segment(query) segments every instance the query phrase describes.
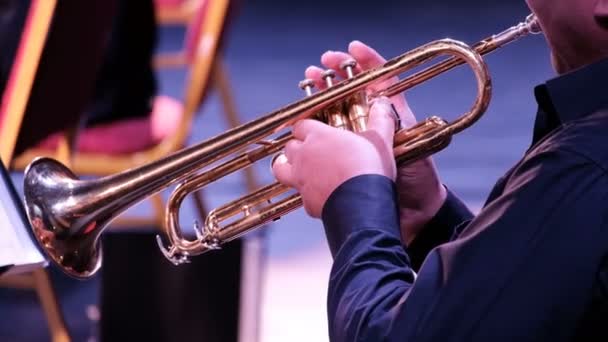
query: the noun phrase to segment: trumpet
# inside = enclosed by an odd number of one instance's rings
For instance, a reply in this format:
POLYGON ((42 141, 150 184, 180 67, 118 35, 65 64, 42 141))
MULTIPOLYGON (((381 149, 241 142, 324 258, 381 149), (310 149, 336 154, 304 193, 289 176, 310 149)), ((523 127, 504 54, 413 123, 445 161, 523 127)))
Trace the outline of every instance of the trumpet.
POLYGON ((24 203, 33 234, 49 259, 68 275, 80 279, 91 277, 101 268, 102 260, 100 236, 112 220, 131 207, 150 196, 167 188, 176 185, 167 203, 162 231, 165 239, 158 234, 157 239, 161 251, 175 266, 187 262, 189 257, 220 248, 224 244, 268 223, 276 220, 302 206, 302 199, 298 193, 288 194, 293 189, 276 182, 212 210, 206 217, 202 227, 195 226, 196 238, 185 238, 179 224, 179 209, 186 196, 230 174, 280 152, 292 137, 288 130, 296 121, 307 118, 315 118, 335 127, 357 131, 365 130, 370 101, 379 96, 391 97, 422 83, 459 65, 468 64, 474 73, 477 89, 477 96, 469 110, 451 122, 435 116, 423 120, 412 127, 399 129, 394 137, 394 156, 398 164, 409 163, 442 150, 450 144, 452 137, 475 123, 487 109, 492 93, 491 78, 482 56, 527 35, 542 33, 535 15, 529 15, 526 20, 472 46, 452 39, 441 39, 418 47, 388 61, 379 67, 354 74, 355 61, 346 61, 342 66, 349 77, 334 84, 332 71, 328 71, 323 75, 328 87, 313 94, 311 80, 300 83, 307 96, 282 108, 153 162, 113 175, 91 180, 81 180, 66 166, 51 158, 36 158, 26 169, 24 179, 24 203), (398 80, 378 92, 368 93, 369 85, 394 77, 398 80), (445 57, 443 60, 401 79, 397 77, 438 57, 445 57))

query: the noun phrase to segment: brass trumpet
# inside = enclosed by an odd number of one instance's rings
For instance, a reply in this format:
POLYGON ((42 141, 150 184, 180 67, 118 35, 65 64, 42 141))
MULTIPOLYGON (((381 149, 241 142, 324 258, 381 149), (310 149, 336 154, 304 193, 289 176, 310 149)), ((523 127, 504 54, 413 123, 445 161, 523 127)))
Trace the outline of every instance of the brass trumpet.
POLYGON ((179 209, 182 201, 189 194, 231 173, 249 166, 264 158, 278 153, 292 137, 289 132, 271 140, 264 140, 287 129, 297 121, 306 118, 316 118, 336 127, 358 131, 365 130, 368 102, 376 96, 393 96, 466 62, 472 68, 477 84, 477 96, 470 110, 450 123, 438 117, 431 117, 410 128, 397 131, 394 140, 394 152, 397 163, 407 163, 432 154, 448 146, 452 136, 474 124, 487 109, 491 95, 491 80, 482 56, 524 36, 542 32, 535 16, 530 15, 521 23, 471 46, 447 38, 426 44, 388 61, 384 65, 353 75, 353 61, 343 64, 349 77, 333 85, 330 73, 325 74, 329 87, 313 94, 309 82, 300 83, 309 96, 273 112, 159 160, 118 174, 93 180, 81 180, 65 166, 51 158, 37 158, 25 170, 24 191, 26 211, 35 237, 49 258, 67 274, 76 278, 86 278, 95 274, 101 266, 102 258, 99 237, 109 223, 124 211, 148 197, 170 186, 178 184, 167 203, 164 230, 169 244, 166 248, 161 237, 156 236, 163 254, 176 265, 187 261, 188 257, 219 248, 223 244, 284 215, 302 206, 300 194, 287 195, 291 189, 276 182, 214 210, 207 215, 202 229, 195 226, 196 240, 185 239, 179 227, 179 209), (444 60, 413 74, 374 94, 367 94, 366 89, 373 83, 397 76, 437 57, 448 56, 444 60), (279 195, 285 197, 272 203, 279 195))

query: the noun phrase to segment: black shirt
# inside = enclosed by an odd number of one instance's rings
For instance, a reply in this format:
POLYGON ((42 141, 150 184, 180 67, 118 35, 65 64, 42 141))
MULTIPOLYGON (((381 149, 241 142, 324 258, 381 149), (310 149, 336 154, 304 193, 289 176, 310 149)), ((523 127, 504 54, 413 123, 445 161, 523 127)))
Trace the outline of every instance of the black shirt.
POLYGON ((608 305, 608 81, 608 59, 546 82, 534 90, 539 107, 531 146, 522 159, 498 181, 481 211, 476 217, 450 192, 442 208, 411 245, 404 249, 400 239, 398 206, 395 184, 385 177, 374 175, 358 176, 347 181, 332 193, 324 208, 322 217, 334 262, 331 273, 328 294, 329 335, 332 341, 607 341, 608 305))

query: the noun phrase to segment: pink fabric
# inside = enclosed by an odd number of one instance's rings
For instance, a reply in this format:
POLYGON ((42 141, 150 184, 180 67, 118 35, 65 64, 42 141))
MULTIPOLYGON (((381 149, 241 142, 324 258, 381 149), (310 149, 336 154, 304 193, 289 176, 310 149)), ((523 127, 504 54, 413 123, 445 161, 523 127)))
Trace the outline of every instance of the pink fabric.
MULTIPOLYGON (((201 25, 206 13, 208 6, 208 2, 213 0, 201 0, 200 7, 196 11, 192 20, 187 25, 184 43, 186 58, 191 61, 196 51, 195 50, 197 47, 201 32, 201 25)), ((154 0, 157 8, 177 8, 182 5, 188 0, 154 0)))
POLYGON ((181 6, 185 1, 186 0, 155 0, 155 3, 157 7, 174 8, 181 6))
MULTIPOLYGON (((183 109, 181 102, 166 96, 158 96, 155 100, 152 113, 146 118, 127 119, 84 129, 79 135, 77 148, 77 152, 111 154, 127 154, 142 151, 155 145, 176 132, 182 117, 183 109)), ((59 132, 48 137, 37 147, 45 149, 53 149, 57 147, 60 136, 59 132)))

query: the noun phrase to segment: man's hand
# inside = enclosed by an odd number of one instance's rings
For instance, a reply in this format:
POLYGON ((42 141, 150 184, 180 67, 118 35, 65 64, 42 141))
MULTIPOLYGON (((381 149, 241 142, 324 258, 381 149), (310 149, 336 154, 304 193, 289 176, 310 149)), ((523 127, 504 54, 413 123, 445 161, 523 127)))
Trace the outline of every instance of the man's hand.
MULTIPOLYGON (((435 215, 442 205, 447 195, 446 190, 440 181, 431 157, 400 167, 397 172, 396 180, 399 194, 400 206, 401 233, 403 242, 407 244, 411 242, 425 225, 435 215)), ((348 52, 329 51, 322 55, 321 62, 324 67, 333 69, 342 77, 346 77, 345 73, 341 70, 340 65, 345 59, 354 58, 357 62, 355 73, 382 65, 387 61, 374 50, 361 42, 355 41, 349 45, 348 52)), ((403 95, 399 94, 389 99, 397 110, 404 128, 410 127, 416 123, 416 119, 403 95)), ((316 87, 325 89, 325 84, 321 76, 323 69, 312 65, 305 72, 306 77, 314 80, 316 87)), ((396 82, 398 78, 393 78, 375 84, 368 88, 369 92, 379 91, 396 82)), ((311 160, 316 157, 310 156, 311 160)))
POLYGON ((293 133, 295 139, 288 142, 282 155, 276 158, 272 166, 274 174, 278 181, 294 188, 302 195, 305 209, 310 216, 319 218, 325 203, 333 191, 342 183, 353 177, 366 174, 376 174, 388 177, 394 181, 396 176, 396 171, 393 150, 394 125, 395 121, 392 112, 390 101, 386 98, 379 98, 371 105, 367 131, 360 133, 356 133, 335 128, 314 120, 301 120, 294 126, 293 133))

